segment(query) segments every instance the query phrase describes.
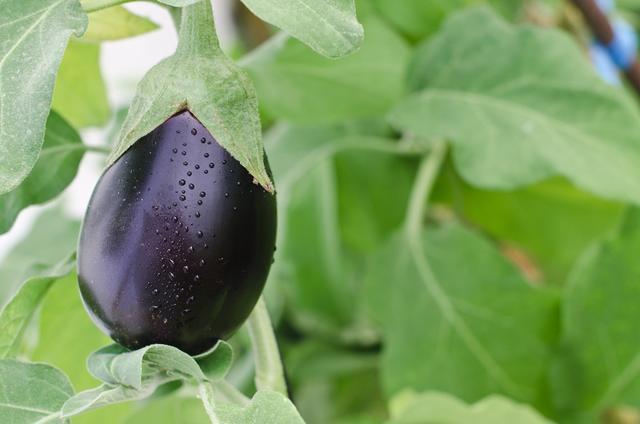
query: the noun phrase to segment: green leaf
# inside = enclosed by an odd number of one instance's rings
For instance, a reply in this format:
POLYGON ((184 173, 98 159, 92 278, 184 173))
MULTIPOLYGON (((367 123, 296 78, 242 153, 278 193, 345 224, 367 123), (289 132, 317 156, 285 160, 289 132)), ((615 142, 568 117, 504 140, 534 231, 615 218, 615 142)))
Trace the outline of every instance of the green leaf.
POLYGON ((54 285, 47 294, 42 306, 39 321, 39 336, 37 345, 30 357, 33 361, 45 362, 55 366, 64 372, 77 390, 83 390, 95 386, 97 382, 88 372, 84 364, 90 353, 110 342, 109 338, 99 331, 89 317, 79 295, 77 280, 77 276, 73 273, 54 285))
POLYGON ((304 424, 303 420, 290 400, 278 392, 266 390, 260 390, 253 397, 249 405, 242 407, 231 404, 222 404, 216 407, 216 413, 221 423, 248 424, 260 423, 261 424, 304 424))
POLYGON ((73 32, 80 37, 86 26, 87 19, 77 0, 0 0, 0 40, 4 40, 0 46, 0 195, 13 190, 25 179, 35 164, 43 142, 45 125, 49 113, 55 76, 68 40, 73 32))
POLYGON ((575 261, 590 244, 599 239, 617 226, 625 209, 624 205, 603 200, 576 188, 562 178, 555 178, 511 192, 478 189, 464 182, 455 172, 452 166, 447 166, 441 176, 433 196, 434 202, 445 202, 463 219, 478 227, 509 249, 519 249, 531 262, 533 276, 537 274, 538 280, 557 285, 564 282, 575 261))
POLYGON ((26 363, 9 359, 1 359, 0 364, 0 422, 15 424, 30 424, 38 422, 55 424, 67 422, 59 417, 60 408, 69 397, 73 395, 73 388, 64 374, 58 370, 45 364, 26 363))
POLYGON ((107 123, 111 114, 105 86, 100 70, 100 48, 98 44, 87 43, 71 40, 64 56, 57 76, 53 99, 53 107, 66 119, 77 128, 93 126, 101 126, 107 123))
POLYGON ((53 284, 58 281, 71 272, 75 265, 75 255, 74 254, 53 267, 43 269, 35 276, 27 280, 19 291, 8 304, 4 307, 0 313, 0 358, 3 358, 15 355, 19 350, 22 336, 34 313, 53 284))
POLYGON ((634 102, 621 91, 603 83, 568 36, 556 30, 509 26, 485 8, 475 8, 456 15, 447 22, 442 31, 418 52, 409 76, 410 87, 414 90, 422 90, 399 104, 391 114, 391 121, 397 128, 428 138, 445 138, 453 144, 455 165, 463 178, 474 185, 487 188, 511 189, 536 182, 555 175, 563 175, 579 187, 606 198, 640 202, 640 186, 634 182, 640 180, 640 146, 635 138, 640 131, 640 115, 634 102))
POLYGON ((385 344, 382 359, 382 377, 387 394, 394 394, 406 388, 418 390, 442 390, 472 402, 494 393, 499 393, 543 407, 547 401, 541 389, 547 385, 547 371, 550 363, 553 344, 558 332, 557 297, 548 291, 531 287, 513 266, 487 242, 459 226, 453 224, 419 234, 400 233, 372 257, 368 277, 368 291, 371 313, 383 326, 385 344))
POLYGON ((221 362, 216 373, 205 375, 194 358, 174 347, 166 345, 151 345, 135 351, 129 351, 118 345, 111 345, 97 351, 88 358, 89 373, 105 383, 99 387, 81 392, 66 402, 63 408, 63 416, 69 417, 96 408, 115 403, 147 398, 159 385, 176 380, 192 380, 196 382, 204 382, 224 377, 230 366, 232 355, 228 352, 232 348, 222 340, 208 354, 214 357, 205 360, 210 363, 217 361, 221 362))
POLYGON ((366 254, 370 252, 403 222, 404 210, 413 178, 413 164, 388 153, 406 154, 412 151, 389 139, 364 133, 360 129, 337 126, 278 126, 268 135, 267 145, 278 187, 280 217, 275 267, 270 277, 284 288, 292 304, 291 313, 296 325, 308 332, 320 332, 350 342, 369 344, 377 340, 377 335, 366 319, 362 302, 353 301, 360 287, 366 254), (362 189, 369 185, 377 185, 377 190, 362 189), (387 178, 391 173, 395 176, 393 180, 387 178))
POLYGON ((374 15, 369 15, 363 19, 367 36, 360 50, 349 57, 339 60, 331 60, 315 54, 298 41, 276 36, 242 62, 256 85, 262 109, 274 117, 299 122, 322 122, 383 114, 403 95, 402 83, 409 58, 409 48, 405 42, 374 15))
POLYGON ((259 116, 255 91, 249 79, 242 70, 221 51, 214 33, 212 11, 208 1, 202 1, 183 9, 180 41, 176 53, 152 68, 140 83, 119 137, 118 145, 110 158, 110 163, 114 162, 132 145, 178 111, 188 109, 211 133, 219 144, 243 165, 266 190, 273 191, 273 185, 264 165, 264 154, 259 116))
POLYGON ((150 20, 132 13, 122 6, 116 6, 105 9, 96 11, 89 14, 89 19, 87 31, 83 35, 82 40, 88 42, 97 42, 118 40, 135 36, 150 32, 158 28, 157 24, 150 20))
POLYGON ((48 117, 43 147, 39 157, 32 171, 20 186, 8 193, 0 195, 0 234, 9 230, 21 210, 29 206, 44 203, 58 196, 71 182, 75 177, 81 160, 86 150, 78 133, 62 118, 53 110, 48 117))
POLYGON ((527 424, 552 424, 532 408, 526 405, 519 404, 507 398, 500 396, 491 396, 472 405, 468 405, 453 396, 444 393, 432 392, 421 393, 403 392, 394 398, 391 403, 391 412, 392 418, 387 424, 465 424, 469 423, 480 424, 510 423, 527 424))
POLYGON ((14 295, 20 284, 30 277, 34 275, 34 270, 43 265, 52 265, 62 260, 77 247, 77 241, 80 224, 77 220, 71 219, 59 208, 54 208, 45 211, 37 218, 27 235, 15 245, 0 264, 0 307, 5 305, 9 298, 14 295), (53 250, 51 246, 57 247, 53 250))
POLYGON ((267 22, 277 26, 306 44, 317 52, 330 58, 337 58, 350 53, 357 49, 363 41, 364 33, 362 25, 357 21, 354 0, 242 0, 245 5, 256 15, 267 22))
POLYGON ((575 403, 569 406, 571 410, 597 415, 605 409, 618 404, 640 406, 640 369, 638 365, 640 354, 640 342, 637 337, 636 324, 640 318, 637 300, 640 296, 640 267, 636 254, 640 248, 640 211, 633 209, 629 213, 619 231, 607 240, 587 251, 572 273, 564 298, 563 319, 565 350, 567 354, 565 376, 571 388, 571 396, 575 403))

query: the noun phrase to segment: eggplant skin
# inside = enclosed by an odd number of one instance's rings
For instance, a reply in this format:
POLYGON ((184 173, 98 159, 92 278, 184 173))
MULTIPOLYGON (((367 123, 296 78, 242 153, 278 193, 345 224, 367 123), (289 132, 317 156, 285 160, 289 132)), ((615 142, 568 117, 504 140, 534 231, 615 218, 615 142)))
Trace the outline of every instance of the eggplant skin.
POLYGON ((104 172, 96 186, 86 212, 80 237, 78 255, 78 281, 85 307, 97 325, 115 341, 131 350, 155 343, 170 344, 192 355, 207 351, 220 339, 227 339, 247 318, 262 292, 274 256, 276 231, 276 197, 254 183, 246 169, 218 144, 206 128, 187 110, 172 117, 137 142, 104 172))

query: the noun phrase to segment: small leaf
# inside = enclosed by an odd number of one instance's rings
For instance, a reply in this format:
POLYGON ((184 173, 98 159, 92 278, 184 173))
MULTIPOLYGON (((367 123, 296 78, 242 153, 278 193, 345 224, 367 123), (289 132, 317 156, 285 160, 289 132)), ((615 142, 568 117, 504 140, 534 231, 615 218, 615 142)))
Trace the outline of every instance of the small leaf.
POLYGON ((66 50, 57 76, 53 98, 53 108, 76 128, 82 128, 92 126, 101 126, 107 123, 111 114, 105 85, 100 70, 100 45, 71 40, 66 50))
POLYGON ((362 19, 368 35, 361 49, 349 57, 339 60, 332 60, 319 56, 297 41, 276 36, 247 57, 241 63, 249 73, 256 86, 261 106, 268 115, 296 122, 326 122, 358 117, 366 117, 385 113, 404 93, 403 81, 410 56, 409 46, 375 15, 369 15, 362 19))
POLYGON ((0 358, 15 355, 19 349, 22 335, 25 329, 31 320, 34 313, 42 301, 47 292, 54 283, 70 273, 75 265, 75 255, 73 255, 54 266, 40 271, 37 277, 33 277, 26 281, 19 291, 8 304, 4 307, 0 313, 0 358))
POLYGON ((462 177, 470 183, 485 188, 512 189, 537 182, 552 176, 563 175, 579 187, 603 197, 640 203, 640 144, 636 141, 640 130, 640 114, 634 101, 621 90, 609 86, 600 80, 582 53, 567 35, 556 30, 511 26, 485 8, 474 8, 454 15, 445 25, 443 29, 417 52, 409 77, 410 89, 420 91, 399 104, 390 115, 391 122, 399 129, 430 139, 448 139, 452 144, 455 164, 462 177))
POLYGON ((231 404, 222 404, 216 407, 216 413, 221 423, 246 424, 252 424, 256 423, 265 424, 304 424, 304 420, 300 416, 292 402, 282 394, 274 391, 264 390, 260 390, 253 397, 249 405, 242 407, 231 404))
POLYGON ((357 21, 354 0, 241 0, 256 16, 282 29, 303 42, 322 55, 332 58, 336 58, 351 53, 359 47, 364 37, 364 31, 362 25, 357 21))
POLYGON ((529 286, 513 265, 509 263, 486 241, 457 225, 452 225, 419 234, 401 233, 387 243, 371 260, 367 290, 372 316, 380 322, 384 329, 385 345, 382 357, 382 378, 387 394, 395 394, 406 388, 446 391, 468 401, 476 401, 490 394, 499 393, 537 405, 544 404, 543 391, 551 358, 553 342, 558 333, 557 314, 558 300, 554 293, 529 286))
POLYGON ((469 423, 480 424, 510 423, 527 424, 552 424, 530 406, 519 404, 507 398, 495 395, 484 399, 472 405, 468 405, 453 396, 444 393, 432 392, 421 393, 403 392, 393 399, 391 403, 391 413, 392 419, 386 424, 465 424, 469 423))
POLYGON ((134 14, 122 6, 116 6, 90 13, 88 27, 82 38, 83 41, 90 42, 97 42, 118 40, 131 37, 150 32, 158 28, 158 25, 146 18, 134 14))
POLYGON ((192 380, 196 382, 210 381, 224 377, 231 365, 231 347, 222 341, 204 357, 198 359, 206 363, 209 372, 206 376, 194 358, 174 347, 166 345, 151 345, 135 351, 128 351, 121 346, 115 344, 102 348, 88 358, 88 368, 91 374, 105 383, 99 387, 79 393, 68 401, 63 407, 63 416, 68 417, 96 408, 111 404, 145 398, 151 395, 157 387, 168 382, 178 380, 192 380), (220 362, 214 367, 215 361, 220 362))
POLYGON ((18 424, 49 423, 53 424, 58 423, 62 424, 67 421, 60 417, 60 410, 65 401, 73 395, 73 389, 66 376, 56 368, 43 364, 27 363, 9 359, 1 359, 0 364, 0 422, 5 423, 18 424))
POLYGON ((0 194, 13 190, 29 174, 36 162, 43 142, 46 121, 49 113, 55 76, 69 38, 73 32, 79 37, 86 27, 87 19, 77 0, 0 0, 0 64, 0 194))
POLYGON ((44 203, 59 195, 71 182, 75 177, 81 160, 86 150, 78 133, 61 117, 53 110, 48 117, 43 147, 39 157, 32 171, 22 184, 12 191, 0 196, 0 234, 9 230, 21 210, 29 206, 44 203))
POLYGON ((273 192, 273 185, 264 165, 264 152, 255 90, 246 74, 220 50, 214 31, 211 7, 208 1, 201 2, 183 9, 180 41, 176 53, 152 68, 140 83, 119 137, 119 141, 110 159, 110 163, 114 162, 134 143, 157 127, 175 113, 187 109, 209 130, 219 144, 244 166, 251 175, 268 191, 273 192))

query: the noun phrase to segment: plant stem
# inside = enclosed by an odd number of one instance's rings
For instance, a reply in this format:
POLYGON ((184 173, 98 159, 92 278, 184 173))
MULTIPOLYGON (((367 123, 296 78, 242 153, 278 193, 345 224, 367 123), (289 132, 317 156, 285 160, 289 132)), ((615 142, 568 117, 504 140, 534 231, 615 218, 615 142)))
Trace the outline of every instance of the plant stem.
POLYGON ((178 44, 177 51, 183 54, 196 55, 200 55, 210 57, 221 53, 219 42, 217 37, 211 4, 209 0, 203 0, 181 9, 181 21, 178 33, 178 44))
POLYGON ((133 0, 84 0, 80 2, 82 7, 85 13, 89 13, 126 3, 133 0))
POLYGON ((281 359, 273 329, 265 302, 261 296, 255 307, 247 323, 250 337, 254 354, 255 370, 255 382, 257 390, 264 389, 271 389, 287 396, 287 391, 281 359))
POLYGON ((199 396, 204 406, 206 412, 212 424, 221 424, 216 414, 215 409, 214 395, 213 388, 210 383, 206 382, 201 382, 198 387, 199 396))
POLYGON ((411 237, 416 236, 421 230, 425 211, 427 206, 428 200, 440 168, 446 155, 447 146, 445 142, 440 141, 435 143, 429 155, 424 158, 420 164, 409 202, 408 210, 405 222, 405 229, 408 236, 411 237))

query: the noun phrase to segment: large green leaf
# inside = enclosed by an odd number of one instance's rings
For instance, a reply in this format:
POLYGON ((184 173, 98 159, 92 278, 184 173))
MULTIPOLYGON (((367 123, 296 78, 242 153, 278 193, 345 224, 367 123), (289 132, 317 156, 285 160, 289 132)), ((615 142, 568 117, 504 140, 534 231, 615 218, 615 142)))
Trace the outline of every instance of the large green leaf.
POLYGON ((106 88, 100 70, 100 45, 71 40, 66 50, 57 76, 53 99, 53 107, 74 126, 78 128, 93 126, 102 126, 108 122, 111 112, 107 97, 106 88))
POLYGON ((445 138, 453 144, 454 160, 461 175, 472 184, 487 188, 510 189, 533 183, 558 174, 566 177, 578 186, 606 198, 640 202, 640 145, 636 136, 640 133, 640 117, 637 106, 621 90, 608 86, 598 78, 575 44, 564 34, 555 30, 510 26, 485 8, 475 8, 456 15, 447 22, 442 31, 417 53, 409 78, 411 89, 420 91, 399 104, 391 115, 391 120, 397 128, 429 138, 445 138))
POLYGON ((435 392, 418 393, 404 392, 392 399, 391 408, 392 419, 386 424, 466 424, 470 423, 479 424, 499 424, 504 423, 533 424, 552 424, 532 408, 526 405, 521 405, 501 396, 492 396, 484 399, 472 405, 468 405, 456 398, 447 394, 435 392))
POLYGON ((118 144, 110 158, 111 163, 118 159, 130 146, 157 127, 176 112, 187 109, 209 130, 219 144, 243 165, 259 184, 269 191, 273 191, 273 185, 264 165, 264 154, 259 116, 255 91, 251 82, 244 72, 230 59, 224 55, 217 42, 210 2, 201 1, 183 9, 179 43, 175 54, 153 67, 139 84, 136 93, 121 131, 118 144))
POLYGON ((241 0, 256 15, 266 21, 280 28, 305 43, 319 53, 331 58, 336 58, 352 52, 358 48, 362 42, 364 35, 363 26, 357 21, 354 0, 241 0))
POLYGON ((367 253, 371 251, 403 222, 404 209, 413 177, 413 162, 388 154, 412 152, 389 139, 364 133, 361 129, 338 126, 278 126, 268 135, 266 143, 278 186, 280 217, 275 268, 271 275, 274 282, 283 286, 295 307, 290 312, 299 327, 310 332, 319 332, 340 338, 348 342, 369 343, 376 340, 376 334, 371 329, 357 296, 361 282, 361 272, 367 253), (393 173, 394 180, 386 178, 393 173))
POLYGON ((93 12, 89 16, 89 22, 87 30, 82 38, 83 41, 92 42, 100 42, 105 41, 118 40, 143 34, 157 29, 158 25, 148 19, 134 14, 121 6, 117 6, 93 12))
POLYGON ((341 120, 345 118, 369 116, 385 113, 392 104, 399 99, 403 91, 402 83, 409 58, 409 49, 405 42, 374 15, 368 15, 363 20, 367 35, 362 47, 357 53, 340 60, 332 60, 319 56, 297 41, 276 36, 243 62, 255 84, 262 108, 271 116, 300 122, 316 122, 341 120))
POLYGON ((45 364, 39 364, 27 363, 9 359, 1 359, 0 364, 0 422, 14 424, 26 424, 41 423, 62 424, 67 421, 59 417, 59 411, 66 400, 73 395, 73 388, 64 374, 58 370, 45 364))
POLYGON ((61 193, 71 182, 75 177, 80 162, 87 148, 82 142, 78 133, 62 118, 52 110, 47 121, 44 143, 39 157, 32 171, 20 186, 8 193, 0 195, 0 234, 9 230, 21 210, 31 205, 39 204, 49 201, 61 193))
POLYGON ((44 297, 53 284, 69 274, 75 265, 75 254, 54 266, 43 269, 33 277, 26 281, 19 291, 13 298, 0 312, 0 358, 16 355, 19 351, 24 331, 31 320, 36 310, 40 305, 44 297))
POLYGON ((435 202, 444 202, 452 208, 455 213, 500 241, 506 249, 515 249, 525 254, 528 259, 532 272, 539 280, 554 284, 563 283, 576 260, 586 247, 617 226, 624 211, 624 205, 603 200, 576 188, 562 178, 555 178, 510 192, 475 188, 461 179, 455 172, 452 166, 447 166, 441 176, 433 196, 435 202))
POLYGON ((562 405, 565 410, 599 415, 604 409, 619 404, 640 406, 640 340, 637 336, 637 323, 640 318, 640 310, 637 303, 640 298, 640 264, 637 259, 637 253, 640 249, 640 211, 633 209, 628 215, 624 223, 616 234, 586 252, 582 260, 575 268, 564 296, 563 322, 564 326, 565 358, 563 358, 565 383, 568 397, 572 402, 562 405))
POLYGON ((0 64, 0 194, 13 190, 30 172, 37 160, 43 141, 46 121, 49 113, 55 76, 69 38, 73 32, 80 37, 86 26, 87 20, 77 0, 0 0, 0 64))
POLYGON ((385 344, 382 359, 382 375, 387 394, 394 394, 406 388, 447 391, 471 403, 494 393, 499 393, 543 407, 548 406, 542 389, 547 385, 547 374, 554 342, 558 332, 557 297, 551 293, 528 285, 513 265, 509 263, 487 242, 460 226, 451 224, 422 234, 401 233, 391 240, 372 258, 368 279, 368 293, 372 315, 379 320, 383 328, 385 344))

